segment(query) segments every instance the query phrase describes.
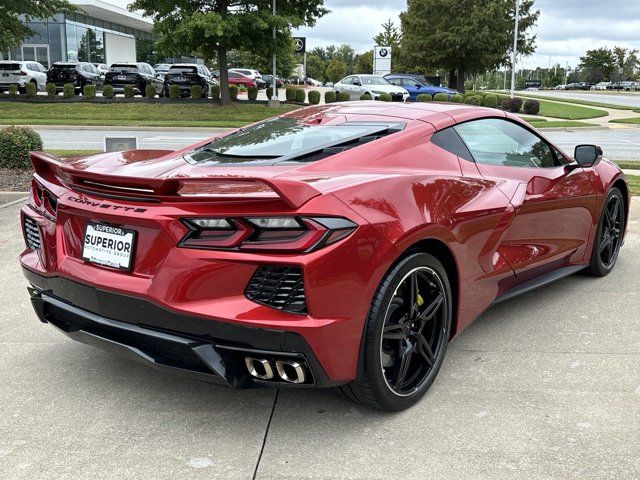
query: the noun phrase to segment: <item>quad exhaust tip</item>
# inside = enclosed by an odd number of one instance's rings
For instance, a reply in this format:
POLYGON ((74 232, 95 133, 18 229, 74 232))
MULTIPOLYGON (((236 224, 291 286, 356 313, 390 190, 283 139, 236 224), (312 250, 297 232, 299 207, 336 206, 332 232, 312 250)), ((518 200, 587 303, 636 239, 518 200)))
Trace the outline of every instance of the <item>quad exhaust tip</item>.
MULTIPOLYGON (((284 382, 296 384, 304 383, 306 379, 305 371, 302 363, 294 360, 275 360, 275 368, 278 375, 284 382)), ((274 371, 270 360, 251 357, 245 357, 245 364, 250 375, 261 380, 270 380, 274 379, 274 371)))

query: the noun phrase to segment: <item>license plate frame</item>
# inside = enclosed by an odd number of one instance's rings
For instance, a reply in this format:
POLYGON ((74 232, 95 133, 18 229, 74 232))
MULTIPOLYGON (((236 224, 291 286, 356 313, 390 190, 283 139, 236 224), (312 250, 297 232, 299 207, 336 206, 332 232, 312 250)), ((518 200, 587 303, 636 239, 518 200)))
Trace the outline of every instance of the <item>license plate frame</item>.
POLYGON ((138 231, 100 222, 90 221, 85 225, 81 257, 83 261, 96 265, 122 271, 131 271, 135 254, 136 241, 138 231), (87 234, 95 235, 96 239, 92 245, 89 239, 89 249, 88 249, 87 234), (118 242, 122 242, 121 246, 118 242))

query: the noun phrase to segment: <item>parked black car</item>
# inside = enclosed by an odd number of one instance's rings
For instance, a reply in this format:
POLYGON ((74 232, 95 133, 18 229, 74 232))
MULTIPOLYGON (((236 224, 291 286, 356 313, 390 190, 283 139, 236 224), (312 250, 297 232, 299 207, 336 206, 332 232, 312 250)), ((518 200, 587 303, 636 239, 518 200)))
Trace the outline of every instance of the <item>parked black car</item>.
POLYGON ((104 84, 113 86, 114 93, 124 93, 125 86, 130 85, 134 88, 134 93, 146 96, 146 86, 151 85, 154 87, 156 94, 162 94, 163 84, 163 78, 147 63, 139 62, 141 63, 118 63, 112 64, 105 76, 104 84))
POLYGON ((73 84, 76 95, 81 93, 85 85, 95 85, 100 88, 103 84, 103 78, 98 69, 94 64, 86 62, 55 62, 47 72, 47 83, 52 83, 56 85, 56 91, 62 91, 65 84, 73 84))
MULTIPOLYGON (((272 80, 273 76, 269 74, 262 74, 262 80, 266 83, 265 88, 271 88, 272 84, 272 80)), ((276 88, 281 88, 285 85, 283 81, 280 77, 276 77, 276 88)))
POLYGON ((169 93, 169 87, 172 85, 179 85, 181 96, 189 96, 191 87, 196 85, 202 87, 202 98, 207 98, 211 87, 217 83, 206 66, 197 64, 173 64, 164 76, 163 96, 168 97, 169 93))

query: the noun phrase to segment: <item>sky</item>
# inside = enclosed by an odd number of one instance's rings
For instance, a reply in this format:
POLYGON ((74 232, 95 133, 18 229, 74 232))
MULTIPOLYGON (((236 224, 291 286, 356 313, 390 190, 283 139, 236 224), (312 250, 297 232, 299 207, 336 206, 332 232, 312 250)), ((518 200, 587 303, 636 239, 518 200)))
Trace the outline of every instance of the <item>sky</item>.
MULTIPOLYGON (((640 0, 536 0, 533 7, 541 12, 535 31, 537 35, 537 50, 535 54, 519 61, 519 66, 527 68, 544 67, 558 63, 564 66, 568 63, 571 67, 575 67, 586 50, 605 46, 612 47, 616 45, 640 49, 640 0)), ((307 37, 308 48, 347 43, 360 53, 373 47, 372 37, 381 30, 381 24, 390 19, 399 26, 399 13, 406 9, 406 0, 325 0, 325 6, 332 12, 320 19, 314 27, 301 29, 293 34, 307 37)), ((106 0, 116 5, 125 6, 132 0, 106 0)))
MULTIPOLYGON (((605 46, 612 47, 616 45, 640 49, 640 0, 618 0, 611 2, 600 0, 536 0, 533 8, 541 11, 537 26, 533 28, 537 34, 537 49, 535 54, 519 61, 519 66, 527 68, 544 67, 558 63, 575 67, 586 50, 605 46)), ((295 34, 307 37, 308 48, 346 43, 351 45, 357 51, 365 51, 373 47, 372 37, 381 30, 380 25, 388 19, 399 25, 398 13, 406 9, 406 0, 326 0, 325 4, 332 12, 320 19, 314 27, 301 29, 295 34)))

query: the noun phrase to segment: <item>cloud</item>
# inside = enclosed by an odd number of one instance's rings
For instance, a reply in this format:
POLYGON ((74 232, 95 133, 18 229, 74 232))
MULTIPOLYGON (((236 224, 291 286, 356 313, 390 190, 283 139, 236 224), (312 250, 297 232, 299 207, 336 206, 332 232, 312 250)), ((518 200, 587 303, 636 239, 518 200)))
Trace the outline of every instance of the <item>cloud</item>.
MULTIPOLYGON (((576 66, 586 50, 605 46, 612 47, 616 45, 640 49, 640 2, 636 0, 620 0, 610 3, 599 0, 536 0, 534 8, 539 9, 541 13, 535 32, 537 36, 537 50, 535 54, 522 60, 519 64, 528 68, 558 63, 576 66)), ((389 19, 399 25, 398 14, 406 8, 406 1, 398 0, 387 1, 373 0, 362 1, 340 0, 328 0, 324 3, 332 12, 317 21, 316 27, 301 29, 295 34, 306 37, 309 48, 345 43, 349 44, 358 51, 364 51, 373 47, 372 37, 381 31, 381 24, 389 19)))

